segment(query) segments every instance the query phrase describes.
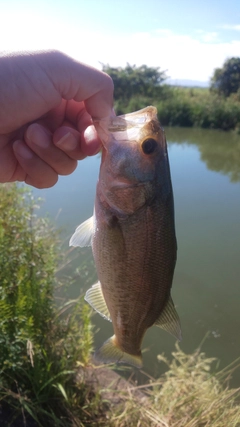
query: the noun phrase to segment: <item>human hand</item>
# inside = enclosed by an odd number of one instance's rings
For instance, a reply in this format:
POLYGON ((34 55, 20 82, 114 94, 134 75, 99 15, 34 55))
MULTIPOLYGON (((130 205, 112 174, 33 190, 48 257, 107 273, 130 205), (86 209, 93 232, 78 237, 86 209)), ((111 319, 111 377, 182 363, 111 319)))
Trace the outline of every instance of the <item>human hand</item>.
POLYGON ((58 175, 66 175, 72 173, 77 165, 77 161, 87 156, 95 154, 100 150, 101 142, 93 125, 93 119, 99 119, 107 118, 111 114, 113 99, 113 84, 111 78, 105 74, 91 67, 76 61, 60 52, 54 51, 49 52, 0 55, 0 182, 23 181, 38 188, 52 187, 58 181, 58 175))

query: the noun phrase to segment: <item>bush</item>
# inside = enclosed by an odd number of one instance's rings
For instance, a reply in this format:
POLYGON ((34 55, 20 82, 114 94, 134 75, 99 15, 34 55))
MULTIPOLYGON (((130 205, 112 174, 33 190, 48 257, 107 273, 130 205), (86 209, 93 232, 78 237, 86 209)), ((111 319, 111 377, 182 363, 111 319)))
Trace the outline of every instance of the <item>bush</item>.
POLYGON ((193 123, 192 111, 190 103, 183 99, 173 97, 168 100, 161 102, 157 104, 158 114, 159 119, 162 125, 175 126, 183 126, 188 127, 193 126, 194 122, 193 123))
POLYGON ((221 129, 226 131, 231 130, 235 130, 239 133, 240 125, 240 110, 239 93, 234 94, 230 97, 226 99, 211 92, 207 89, 192 89, 171 87, 166 85, 162 86, 163 94, 160 98, 139 96, 135 96, 126 102, 121 99, 116 100, 115 106, 116 114, 123 114, 136 111, 149 105, 154 105, 157 107, 159 120, 163 126, 170 126, 197 127, 215 129, 221 129))
POLYGON ((76 417, 75 426, 82 426, 84 422, 90 421, 94 424, 99 403, 97 397, 89 401, 89 390, 84 383, 76 384, 75 375, 78 366, 88 363, 92 347, 92 327, 90 321, 90 309, 81 299, 67 303, 64 307, 57 308, 54 301, 54 293, 56 282, 55 274, 60 257, 57 233, 53 230, 48 221, 34 216, 35 203, 30 193, 13 185, 0 185, 0 343, 1 347, 0 358, 0 427, 11 426, 71 426, 76 417), (71 313, 66 314, 66 310, 71 306, 71 313))
POLYGON ((19 355, 26 354, 27 342, 31 341, 35 348, 41 346, 43 340, 51 327, 53 305, 54 273, 57 265, 56 248, 56 236, 53 231, 49 229, 45 220, 36 220, 33 215, 34 203, 30 195, 22 190, 17 190, 16 186, 1 186, 0 191, 0 298, 0 334, 1 349, 0 358, 1 374, 25 365, 25 359, 21 359, 19 355))

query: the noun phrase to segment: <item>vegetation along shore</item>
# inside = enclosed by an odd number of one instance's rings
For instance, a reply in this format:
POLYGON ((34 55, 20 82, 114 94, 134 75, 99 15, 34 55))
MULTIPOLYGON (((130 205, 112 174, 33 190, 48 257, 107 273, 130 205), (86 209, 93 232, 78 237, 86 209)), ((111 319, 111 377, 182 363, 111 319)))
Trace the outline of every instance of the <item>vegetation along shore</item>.
POLYGON ((144 65, 139 67, 128 65, 124 68, 119 67, 115 68, 108 65, 103 65, 103 71, 111 75, 114 82, 115 92, 114 91, 115 105, 115 110, 117 115, 131 112, 145 107, 148 105, 153 105, 157 107, 159 120, 163 126, 170 126, 197 127, 214 129, 233 130, 240 134, 240 58, 230 58, 223 65, 223 67, 215 70, 211 80, 209 88, 195 88, 171 86, 166 84, 167 76, 165 71, 161 71, 160 68, 148 67, 144 65))

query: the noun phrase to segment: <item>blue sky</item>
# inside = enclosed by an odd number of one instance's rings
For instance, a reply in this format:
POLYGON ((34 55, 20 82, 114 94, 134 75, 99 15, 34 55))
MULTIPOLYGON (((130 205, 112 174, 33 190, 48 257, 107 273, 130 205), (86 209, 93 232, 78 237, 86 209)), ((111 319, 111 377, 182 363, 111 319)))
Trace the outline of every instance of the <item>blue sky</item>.
POLYGON ((93 0, 48 0, 34 1, 0 0, 0 9, 1 23, 0 30, 1 50, 34 50, 55 48, 63 51, 77 59, 101 69, 101 63, 117 66, 125 66, 127 62, 138 65, 158 66, 167 71, 168 76, 175 80, 188 79, 203 81, 208 81, 216 67, 221 67, 225 59, 232 56, 240 56, 240 0, 198 0, 93 0))

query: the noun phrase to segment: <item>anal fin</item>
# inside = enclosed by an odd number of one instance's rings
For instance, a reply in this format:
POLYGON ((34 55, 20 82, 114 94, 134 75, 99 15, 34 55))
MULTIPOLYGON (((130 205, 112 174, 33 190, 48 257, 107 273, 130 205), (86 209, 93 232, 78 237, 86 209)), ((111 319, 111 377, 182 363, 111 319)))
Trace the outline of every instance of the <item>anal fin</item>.
POLYGON ((109 311, 104 298, 100 282, 98 282, 92 286, 86 293, 84 299, 91 305, 94 310, 98 312, 101 316, 110 321, 111 321, 111 319, 109 311))
POLYGON ((171 296, 170 296, 164 308, 159 317, 155 323, 155 325, 170 333, 180 341, 181 341, 182 337, 181 330, 180 320, 176 310, 172 299, 171 296))

